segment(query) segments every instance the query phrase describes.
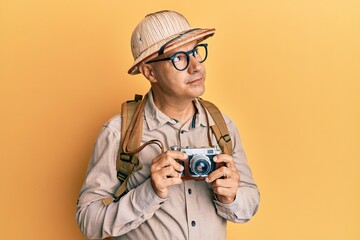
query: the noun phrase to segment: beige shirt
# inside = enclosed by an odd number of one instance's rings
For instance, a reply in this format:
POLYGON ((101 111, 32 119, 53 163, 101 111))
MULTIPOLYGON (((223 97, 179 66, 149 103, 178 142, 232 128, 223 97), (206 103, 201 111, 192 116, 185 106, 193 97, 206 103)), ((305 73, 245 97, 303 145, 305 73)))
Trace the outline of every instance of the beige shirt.
MULTIPOLYGON (((161 199, 155 193, 150 182, 150 167, 152 159, 161 153, 160 148, 155 145, 149 145, 139 153, 139 158, 144 166, 140 171, 136 172, 131 176, 127 185, 129 192, 118 201, 105 206, 101 200, 113 194, 119 186, 116 169, 116 158, 119 147, 121 116, 117 115, 105 124, 96 142, 84 184, 81 190, 77 210, 77 222, 82 232, 90 239, 100 239, 111 236, 115 239, 132 239, 136 240, 149 239, 164 239, 215 240, 226 239, 226 225, 227 221, 243 223, 249 220, 256 212, 259 201, 259 193, 246 160, 238 132, 234 124, 228 117, 224 116, 233 141, 233 155, 237 169, 240 175, 240 182, 235 201, 230 204, 223 204, 216 200, 210 184, 203 181, 188 180, 179 185, 171 186, 167 199, 161 199)), ((154 104, 152 95, 150 90, 144 114, 142 143, 155 138, 163 142, 166 151, 171 146, 185 147, 189 146, 197 148, 208 146, 207 125, 204 110, 196 100, 197 114, 182 127, 180 123, 159 111, 154 104)), ((217 140, 213 136, 213 145, 217 140)), ((210 121, 211 126, 214 121, 210 121)))

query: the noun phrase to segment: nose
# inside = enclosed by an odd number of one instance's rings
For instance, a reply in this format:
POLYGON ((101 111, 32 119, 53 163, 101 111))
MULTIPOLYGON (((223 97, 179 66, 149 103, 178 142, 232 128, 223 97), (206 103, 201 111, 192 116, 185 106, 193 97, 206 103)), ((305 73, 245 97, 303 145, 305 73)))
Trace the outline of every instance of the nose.
POLYGON ((193 54, 192 53, 189 57, 189 64, 188 69, 187 69, 189 73, 197 72, 202 68, 203 64, 204 63, 201 63, 197 60, 193 54))

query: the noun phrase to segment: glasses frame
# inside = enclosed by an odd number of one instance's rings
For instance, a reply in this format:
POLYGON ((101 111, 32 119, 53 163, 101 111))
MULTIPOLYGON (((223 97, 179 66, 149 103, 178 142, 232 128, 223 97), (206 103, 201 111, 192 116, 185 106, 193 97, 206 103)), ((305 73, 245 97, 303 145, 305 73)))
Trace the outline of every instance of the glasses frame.
POLYGON ((207 48, 208 44, 207 43, 203 43, 195 46, 193 49, 186 52, 184 51, 180 51, 176 52, 169 57, 155 60, 151 60, 145 63, 148 63, 146 64, 155 62, 166 61, 171 60, 172 63, 176 70, 177 69, 179 71, 183 71, 187 69, 189 65, 190 61, 190 55, 193 55, 196 60, 197 60, 194 55, 195 54, 195 50, 200 46, 205 48, 205 56, 203 60, 197 62, 201 63, 204 62, 207 58, 208 54, 208 50, 207 48), (181 53, 186 55, 187 59, 187 63, 185 67, 182 69, 177 68, 175 64, 174 59, 177 56, 175 55, 181 54, 181 53))

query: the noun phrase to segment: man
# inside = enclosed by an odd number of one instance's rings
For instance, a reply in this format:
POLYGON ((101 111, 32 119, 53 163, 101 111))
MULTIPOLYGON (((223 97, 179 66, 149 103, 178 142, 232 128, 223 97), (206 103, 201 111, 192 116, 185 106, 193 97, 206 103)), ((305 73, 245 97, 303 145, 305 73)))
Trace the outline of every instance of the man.
MULTIPOLYGON (((120 184, 116 175, 116 159, 118 154, 121 129, 121 116, 116 116, 105 125, 97 140, 84 184, 81 190, 77 211, 77 220, 81 230, 89 239, 101 239, 109 236, 115 239, 212 239, 217 240, 226 238, 226 221, 245 223, 256 213, 259 201, 259 193, 246 160, 237 129, 228 117, 224 116, 233 143, 231 154, 217 154, 212 161, 225 164, 212 172, 202 181, 186 180, 181 177, 185 167, 179 161, 187 161, 188 157, 183 151, 169 150, 171 146, 198 148, 209 146, 208 125, 214 125, 213 119, 206 119, 206 111, 200 104, 198 99, 205 91, 204 83, 206 74, 204 62, 207 56, 207 44, 201 42, 214 34, 215 29, 191 28, 188 22, 181 14, 171 11, 161 11, 146 16, 134 30, 131 41, 134 64, 129 70, 130 74, 142 73, 151 85, 143 115, 142 143, 155 139, 164 145, 164 151, 155 145, 150 145, 140 151, 138 157, 143 166, 140 170, 131 174, 126 186, 128 191, 117 201, 112 202, 108 205, 103 205, 103 199, 114 194, 120 184)), ((216 143, 216 137, 211 134, 212 143, 216 143)))

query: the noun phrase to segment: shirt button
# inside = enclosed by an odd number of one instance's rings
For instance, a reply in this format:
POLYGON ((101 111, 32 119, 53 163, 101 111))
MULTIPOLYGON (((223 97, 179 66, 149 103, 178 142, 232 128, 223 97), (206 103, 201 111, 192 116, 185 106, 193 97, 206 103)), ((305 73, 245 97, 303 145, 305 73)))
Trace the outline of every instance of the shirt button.
POLYGON ((194 221, 192 221, 191 224, 194 228, 196 226, 196 222, 194 221))
POLYGON ((189 195, 190 194, 192 194, 192 189, 190 187, 188 190, 189 195))
POLYGON ((184 130, 181 130, 180 133, 183 134, 187 131, 184 130))

